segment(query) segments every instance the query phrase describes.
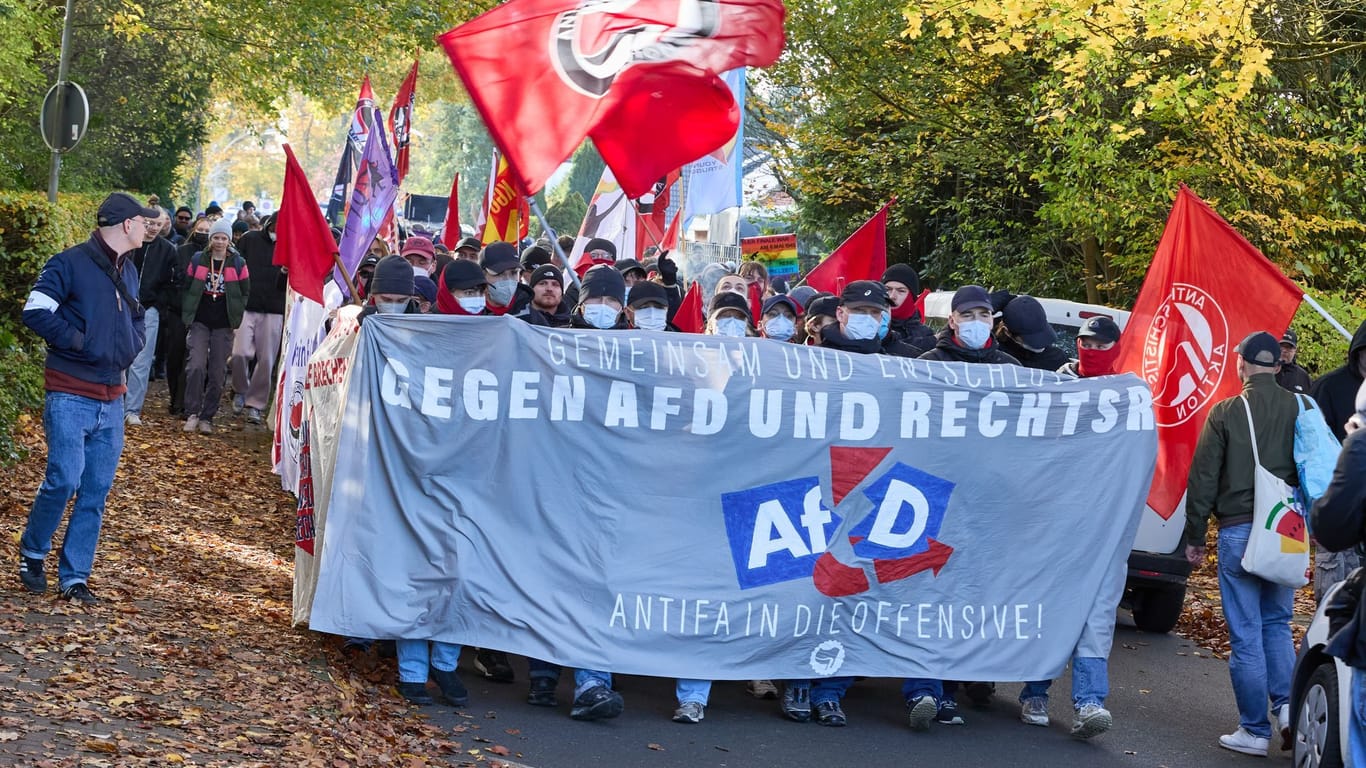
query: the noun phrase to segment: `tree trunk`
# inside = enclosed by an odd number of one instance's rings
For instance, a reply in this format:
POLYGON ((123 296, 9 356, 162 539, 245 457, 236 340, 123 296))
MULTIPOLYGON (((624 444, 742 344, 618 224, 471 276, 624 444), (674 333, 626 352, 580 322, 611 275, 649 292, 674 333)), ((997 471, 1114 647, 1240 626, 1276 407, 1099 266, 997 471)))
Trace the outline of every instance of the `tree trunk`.
POLYGON ((1097 278, 1099 273, 1100 247, 1097 239, 1094 235, 1083 239, 1082 248, 1084 259, 1084 272, 1087 303, 1100 304, 1100 298, 1097 278))

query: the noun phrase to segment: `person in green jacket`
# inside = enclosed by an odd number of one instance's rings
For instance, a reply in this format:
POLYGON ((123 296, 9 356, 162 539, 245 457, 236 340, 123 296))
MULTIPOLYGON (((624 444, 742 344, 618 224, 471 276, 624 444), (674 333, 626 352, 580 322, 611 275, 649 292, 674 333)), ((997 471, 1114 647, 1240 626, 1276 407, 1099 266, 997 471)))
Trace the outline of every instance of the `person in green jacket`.
POLYGON ((1280 350, 1277 338, 1263 331, 1244 338, 1238 349, 1237 372, 1244 385, 1242 393, 1212 406, 1198 441, 1189 474, 1187 491, 1186 556, 1194 565, 1204 561, 1208 518, 1212 513, 1218 521, 1218 574, 1223 610, 1228 625, 1231 648, 1229 670, 1241 721, 1237 730, 1218 739, 1221 747, 1246 754, 1266 756, 1272 731, 1268 715, 1268 698, 1284 739, 1289 731, 1289 698, 1295 651, 1291 631, 1294 590, 1244 571, 1241 562, 1247 547, 1254 517, 1254 438, 1261 466, 1290 485, 1299 485, 1293 451, 1295 421, 1299 412, 1296 396, 1278 386, 1275 376, 1280 350))
POLYGON ((220 218, 211 228, 207 248, 191 257, 186 273, 188 283, 182 301, 182 318, 188 329, 186 337, 187 350, 185 400, 185 432, 213 433, 212 421, 218 410, 223 388, 226 363, 232 347, 234 329, 241 325, 250 288, 249 274, 244 260, 231 246, 231 222, 220 218))

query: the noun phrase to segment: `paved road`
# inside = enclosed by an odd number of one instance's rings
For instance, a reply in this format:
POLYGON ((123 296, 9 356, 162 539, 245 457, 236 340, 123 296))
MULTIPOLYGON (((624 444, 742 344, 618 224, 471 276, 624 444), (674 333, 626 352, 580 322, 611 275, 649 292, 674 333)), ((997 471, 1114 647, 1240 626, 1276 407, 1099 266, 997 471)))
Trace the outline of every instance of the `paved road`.
MULTIPOLYGON (((897 680, 868 680, 854 684, 844 703, 851 724, 841 730, 785 721, 775 702, 752 699, 739 681, 715 684, 703 724, 683 725, 669 721, 674 707, 672 680, 621 676, 616 686, 627 699, 623 717, 602 723, 580 723, 567 718, 572 681, 566 672, 559 691, 561 706, 554 711, 525 705, 526 669, 514 661, 519 680, 511 685, 492 684, 474 676, 470 651, 462 657, 461 675, 471 689, 471 705, 462 716, 444 707, 428 708, 434 723, 466 727, 465 737, 481 736, 512 750, 511 760, 538 768, 592 766, 668 768, 778 766, 782 768, 901 765, 940 765, 1042 768, 1050 766, 1208 768, 1288 763, 1288 753, 1273 752, 1270 763, 1219 749, 1216 737, 1238 725, 1226 663, 1179 637, 1140 633, 1123 617, 1112 656, 1109 707, 1116 717, 1115 729, 1087 743, 1070 739, 1071 712, 1067 679, 1055 684, 1050 709, 1054 722, 1047 730, 1018 722, 1017 684, 1002 684, 990 709, 964 708, 965 727, 933 726, 929 732, 915 733, 906 728, 897 680)), ((487 748, 489 744, 467 741, 465 748, 487 748)))

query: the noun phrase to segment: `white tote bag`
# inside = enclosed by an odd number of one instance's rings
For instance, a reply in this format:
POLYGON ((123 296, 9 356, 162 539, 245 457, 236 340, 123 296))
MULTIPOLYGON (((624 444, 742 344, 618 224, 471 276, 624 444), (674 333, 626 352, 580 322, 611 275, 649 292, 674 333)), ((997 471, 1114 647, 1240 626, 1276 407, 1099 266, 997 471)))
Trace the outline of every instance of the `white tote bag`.
POLYGON ((1242 397, 1251 436, 1254 465, 1254 518, 1246 549, 1241 564, 1244 570, 1263 579, 1292 588, 1299 588, 1307 583, 1306 574, 1309 564, 1309 548, 1307 526, 1293 488, 1261 465, 1251 411, 1246 397, 1242 397))

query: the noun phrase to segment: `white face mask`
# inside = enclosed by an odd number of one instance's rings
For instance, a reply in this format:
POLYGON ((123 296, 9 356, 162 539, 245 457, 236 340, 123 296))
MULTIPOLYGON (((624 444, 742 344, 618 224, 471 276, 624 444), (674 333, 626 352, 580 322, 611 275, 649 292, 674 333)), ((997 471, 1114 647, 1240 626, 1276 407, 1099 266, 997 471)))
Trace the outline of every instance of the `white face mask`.
POLYGON ((716 335, 731 337, 743 337, 747 335, 747 330, 746 323, 742 318, 727 317, 718 319, 715 323, 716 335))
POLYGON ((473 297, 461 297, 456 300, 464 311, 470 314, 475 315, 481 314, 486 308, 486 299, 482 296, 477 296, 473 297))
POLYGON ((498 281, 492 284, 489 289, 488 299, 499 306, 505 306, 509 304, 515 294, 516 288, 519 282, 516 278, 498 281))
POLYGON ((667 310, 660 308, 644 307, 635 310, 634 315, 636 327, 643 330, 654 331, 661 331, 665 329, 667 318, 667 310))
POLYGON ((376 301, 374 305, 378 313, 383 314, 402 314, 406 309, 409 301, 386 302, 376 301))
POLYGON ((609 305, 601 304, 591 304, 583 306, 583 315, 585 320, 596 329, 607 329, 614 326, 619 312, 609 305))
POLYGON ((780 315, 765 320, 764 324, 764 328, 766 336, 771 339, 786 341, 795 335, 796 329, 795 321, 785 316, 780 315))
POLYGON ((275 242, 277 239, 277 234, 273 231, 268 232, 268 236, 271 242, 275 242))
POLYGON ((863 314, 850 313, 845 325, 845 335, 852 340, 870 340, 876 338, 881 322, 881 317, 863 314))
POLYGON ((977 320, 970 321, 960 321, 957 326, 957 337, 964 346, 971 349, 981 349, 985 346, 991 335, 992 325, 989 321, 977 320))

